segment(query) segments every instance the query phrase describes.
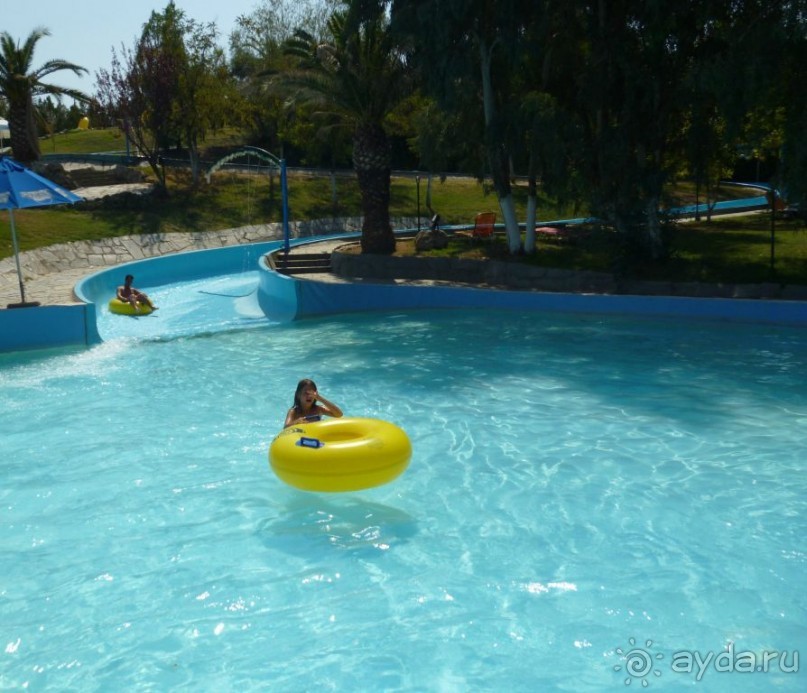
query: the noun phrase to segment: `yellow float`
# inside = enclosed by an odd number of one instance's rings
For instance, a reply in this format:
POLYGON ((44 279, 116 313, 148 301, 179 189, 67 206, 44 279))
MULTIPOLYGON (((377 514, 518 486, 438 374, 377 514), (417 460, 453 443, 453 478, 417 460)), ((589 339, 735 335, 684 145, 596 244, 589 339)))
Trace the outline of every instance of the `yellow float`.
POLYGON ((110 312, 123 315, 147 315, 153 312, 153 309, 147 304, 139 304, 141 310, 137 312, 131 303, 120 301, 117 297, 110 300, 108 305, 110 312))
POLYGON ((331 492, 354 491, 382 485, 398 477, 408 466, 411 455, 411 444, 406 433, 396 425, 377 419, 344 417, 290 426, 276 436, 269 448, 269 463, 276 475, 287 484, 303 490, 331 492))

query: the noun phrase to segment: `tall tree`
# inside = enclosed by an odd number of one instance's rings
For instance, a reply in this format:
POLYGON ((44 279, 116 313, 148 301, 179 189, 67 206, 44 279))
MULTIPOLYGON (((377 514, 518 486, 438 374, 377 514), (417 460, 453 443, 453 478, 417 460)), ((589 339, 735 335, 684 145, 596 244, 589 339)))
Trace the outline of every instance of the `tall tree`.
POLYGON ((217 33, 215 25, 190 22, 186 25, 185 38, 186 67, 180 75, 176 97, 173 103, 172 118, 187 148, 194 186, 200 181, 200 160, 199 143, 211 129, 221 126, 237 108, 238 96, 234 81, 230 78, 223 51, 216 43, 217 33))
POLYGON ((784 140, 782 148, 782 182, 790 203, 799 205, 803 215, 807 209, 807 116, 807 95, 804 90, 807 79, 807 0, 796 0, 784 4, 780 36, 785 53, 778 67, 776 74, 778 85, 777 95, 784 111, 784 140))
POLYGON ((288 101, 286 93, 267 88, 267 77, 289 70, 295 61, 284 50, 284 45, 297 28, 304 28, 320 44, 327 36, 327 22, 336 0, 286 0, 274 1, 264 0, 250 14, 239 16, 230 38, 230 68, 237 81, 239 91, 248 107, 245 112, 245 123, 251 130, 251 140, 287 158, 286 146, 290 145, 303 153, 301 158, 319 158, 322 148, 327 149, 332 138, 321 139, 316 136, 318 126, 305 106, 288 101))
POLYGON ((34 53, 39 40, 51 34, 46 28, 36 28, 21 45, 7 32, 0 33, 0 93, 9 103, 9 126, 11 133, 11 145, 14 158, 24 163, 38 160, 40 156, 35 115, 35 99, 40 96, 51 95, 58 97, 66 96, 86 103, 90 98, 81 91, 42 82, 43 79, 56 72, 68 69, 78 76, 88 71, 84 68, 62 59, 49 60, 38 68, 33 68, 34 53))
MULTIPOLYGON (((402 32, 412 44, 419 71, 431 93, 438 99, 441 105, 453 111, 465 99, 460 90, 475 94, 484 126, 484 141, 491 176, 497 193, 511 252, 519 252, 521 245, 510 180, 511 150, 518 102, 514 87, 518 57, 523 45, 524 27, 541 5, 527 0, 469 0, 463 3, 438 0, 392 0, 390 4, 395 30, 402 32)), ((373 0, 364 0, 363 5, 374 6, 373 0)))
POLYGON ((296 29, 304 27, 310 34, 318 38, 326 37, 328 19, 342 2, 335 0, 262 0, 251 13, 237 17, 235 28, 229 38, 231 68, 238 78, 251 77, 278 62, 282 55, 282 44, 291 37, 296 29))
POLYGON ((544 192, 552 194, 559 200, 575 199, 579 191, 576 187, 577 181, 570 159, 568 144, 579 140, 576 124, 561 108, 557 98, 548 91, 550 77, 569 69, 566 59, 570 51, 565 37, 560 36, 555 27, 564 23, 563 17, 557 13, 569 5, 556 6, 551 0, 536 1, 534 13, 526 17, 521 38, 522 45, 515 68, 516 78, 514 85, 516 96, 513 115, 516 119, 515 126, 510 129, 511 150, 521 156, 513 157, 517 172, 526 172, 528 182, 524 250, 529 253, 535 251, 539 183, 544 192))
POLYGON ((301 61, 294 71, 281 76, 280 84, 297 89, 297 98, 317 105, 325 117, 336 120, 353 133, 353 162, 361 194, 363 216, 361 246, 364 253, 389 254, 395 251, 395 239, 390 223, 389 209, 390 195, 390 147, 386 126, 388 117, 406 93, 408 81, 403 53, 390 32, 386 16, 381 12, 362 18, 354 25, 348 25, 346 12, 335 12, 328 23, 329 35, 327 42, 319 42, 309 33, 300 29, 287 44, 287 50, 301 61))
POLYGON ((587 180, 592 213, 610 223, 641 253, 657 258, 664 254, 663 220, 660 216, 664 186, 668 182, 675 138, 683 130, 682 80, 689 66, 697 28, 693 15, 695 3, 682 6, 674 12, 666 2, 645 3, 635 0, 610 5, 594 0, 580 17, 588 44, 581 72, 574 78, 577 88, 574 107, 584 124, 585 165, 582 172, 587 180))
MULTIPOLYGON (((688 121, 696 112, 692 86, 692 71, 705 54, 705 46, 713 50, 714 15, 726 1, 675 3, 670 0, 622 0, 613 3, 600 0, 548 0, 546 29, 538 34, 545 43, 544 86, 562 116, 558 123, 568 123, 557 133, 567 154, 567 174, 590 212, 619 232, 632 252, 657 258, 666 254, 663 211, 666 185, 682 170, 682 162, 686 149, 688 121)), ((704 142, 702 123, 691 133, 704 142)), ((698 103, 710 103, 701 92, 698 103)), ((709 112, 699 109, 698 118, 709 112)))
POLYGON ((461 109, 460 89, 479 98, 490 170, 500 199, 511 249, 517 248, 517 236, 508 212, 510 162, 515 162, 530 174, 530 200, 534 199, 538 174, 545 188, 576 196, 590 211, 620 233, 632 250, 656 258, 665 256, 664 214, 666 185, 687 168, 709 185, 721 171, 727 147, 736 147, 750 113, 782 114, 782 180, 795 198, 807 190, 807 149, 804 145, 807 100, 803 86, 807 61, 807 0, 707 0, 681 3, 674 0, 468 0, 462 3, 437 0, 357 0, 352 4, 365 12, 391 7, 393 25, 412 43, 420 78, 450 115, 461 109))
POLYGON ((156 177, 161 190, 167 193, 165 173, 161 160, 163 151, 172 142, 178 139, 172 116, 173 103, 179 88, 180 76, 188 61, 182 39, 183 29, 180 23, 184 19, 182 14, 171 1, 163 14, 153 11, 133 49, 122 45, 120 56, 114 49, 110 70, 99 70, 97 81, 97 96, 107 112, 116 116, 137 150, 145 158, 156 177))
POLYGON ((216 34, 215 25, 201 25, 188 18, 170 1, 164 12, 153 12, 133 50, 122 47, 121 57, 113 50, 112 69, 98 71, 98 97, 107 112, 116 116, 139 151, 146 158, 163 191, 167 191, 162 158, 169 147, 186 144, 195 181, 199 177, 198 139, 210 128, 221 123, 228 108, 229 96, 234 95, 221 51, 215 44, 216 34))

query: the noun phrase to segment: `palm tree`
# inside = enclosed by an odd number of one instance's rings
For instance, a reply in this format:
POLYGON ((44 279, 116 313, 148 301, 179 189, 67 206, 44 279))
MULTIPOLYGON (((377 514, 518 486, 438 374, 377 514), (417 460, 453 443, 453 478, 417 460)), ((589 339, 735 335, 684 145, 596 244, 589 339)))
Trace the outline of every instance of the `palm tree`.
POLYGON ((384 122, 406 94, 407 75, 402 54, 392 38, 386 19, 382 16, 363 21, 357 27, 347 30, 347 14, 336 11, 328 22, 329 41, 321 43, 305 31, 299 29, 286 45, 286 52, 301 59, 299 68, 280 76, 281 85, 298 87, 298 97, 319 106, 321 115, 351 129, 353 141, 353 160, 361 195, 363 217, 361 245, 363 253, 390 254, 396 249, 389 215, 390 189, 390 145, 384 122))
POLYGON ((7 100, 9 107, 9 126, 11 133, 11 145, 14 158, 22 162, 30 162, 40 159, 40 153, 34 115, 35 111, 34 98, 43 95, 68 96, 79 101, 89 101, 89 97, 77 90, 43 83, 42 78, 61 70, 71 70, 77 75, 87 73, 87 69, 61 59, 49 60, 37 69, 31 69, 36 45, 41 38, 51 34, 46 28, 36 28, 21 45, 7 32, 0 33, 0 95, 7 100))

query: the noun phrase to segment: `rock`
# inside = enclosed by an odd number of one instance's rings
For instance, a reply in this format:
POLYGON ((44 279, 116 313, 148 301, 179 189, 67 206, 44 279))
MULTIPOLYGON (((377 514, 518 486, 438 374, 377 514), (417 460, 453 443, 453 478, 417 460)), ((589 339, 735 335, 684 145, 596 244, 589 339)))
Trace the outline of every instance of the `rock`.
POLYGON ((60 186, 69 190, 74 190, 77 186, 70 173, 66 171, 62 164, 50 162, 37 161, 32 163, 30 168, 35 172, 60 186))
POLYGON ((415 238, 414 244, 417 251, 426 251, 436 249, 441 249, 447 247, 448 243, 448 237, 446 233, 440 230, 423 230, 418 233, 415 238))
POLYGON ((112 175, 115 180, 121 183, 139 183, 144 181, 145 177, 141 170, 120 164, 117 164, 112 171, 112 175))

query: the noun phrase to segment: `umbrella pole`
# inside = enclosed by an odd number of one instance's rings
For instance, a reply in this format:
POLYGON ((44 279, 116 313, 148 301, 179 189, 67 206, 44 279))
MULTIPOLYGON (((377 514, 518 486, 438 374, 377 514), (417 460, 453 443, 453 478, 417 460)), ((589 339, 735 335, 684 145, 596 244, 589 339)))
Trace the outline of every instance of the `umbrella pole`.
POLYGON ((26 303, 24 290, 24 286, 20 264, 19 257, 19 251, 15 228, 15 223, 12 209, 9 207, 9 213, 13 248, 20 289, 21 301, 22 305, 26 303))

